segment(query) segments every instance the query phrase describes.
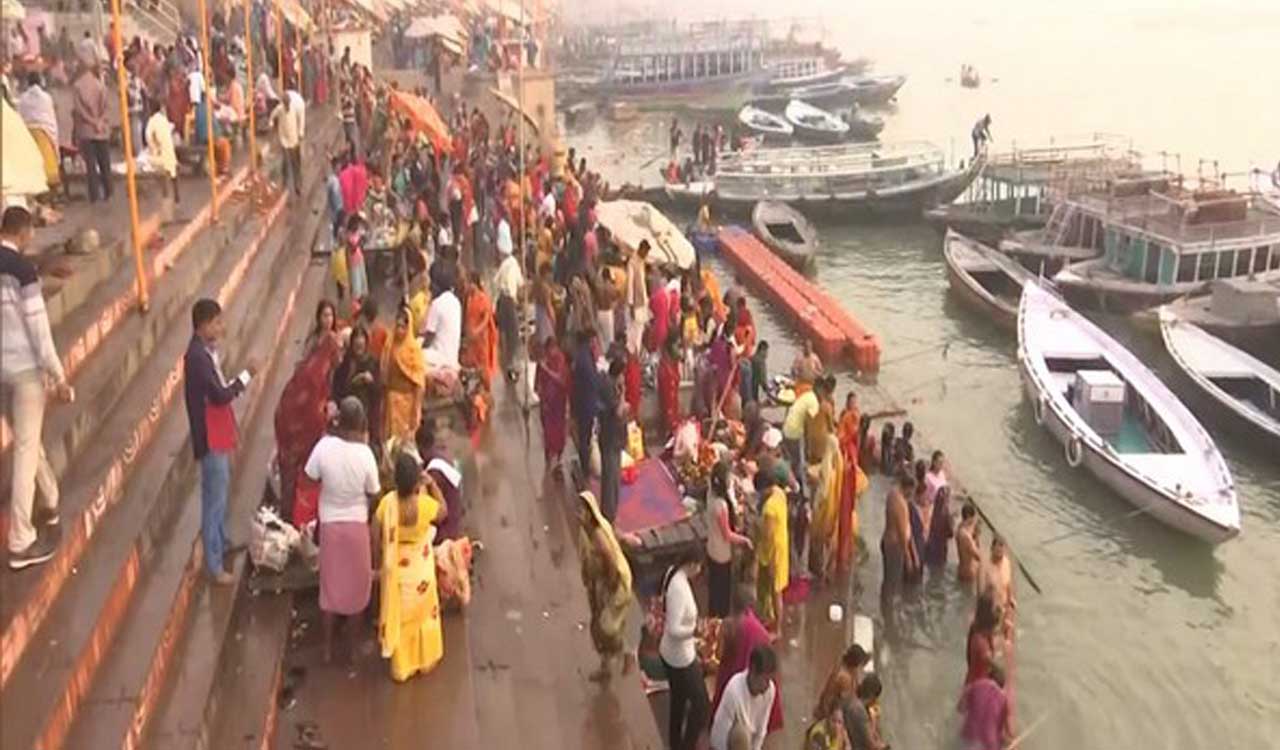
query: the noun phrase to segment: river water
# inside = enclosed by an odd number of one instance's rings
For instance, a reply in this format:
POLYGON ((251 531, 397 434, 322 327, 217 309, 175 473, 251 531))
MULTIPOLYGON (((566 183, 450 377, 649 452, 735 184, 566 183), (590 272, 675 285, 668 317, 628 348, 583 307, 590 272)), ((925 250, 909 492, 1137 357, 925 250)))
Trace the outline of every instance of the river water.
MULTIPOLYGON (((879 387, 857 386, 874 403, 892 397, 908 408, 928 447, 944 448, 964 486, 976 496, 1032 573, 1044 594, 1018 579, 1017 717, 1020 728, 1032 730, 1025 748, 1280 748, 1280 457, 1216 421, 1207 419, 1232 467, 1242 508, 1242 536, 1213 549, 1140 516, 1089 475, 1068 469, 1060 446, 1038 428, 1020 391, 1013 338, 948 295, 939 234, 920 223, 890 225, 823 226, 817 279, 885 342, 879 387)), ((881 71, 909 74, 884 138, 927 138, 966 157, 969 126, 984 112, 993 114, 996 148, 1097 131, 1127 134, 1152 166, 1212 171, 1240 172, 1280 160, 1280 6, 1272 1, 1099 0, 960 3, 829 4, 800 0, 786 9, 795 16, 824 16, 827 41, 851 56, 868 55, 881 71), (962 62, 977 66, 985 81, 979 90, 963 90, 951 82, 962 62)), ((902 748, 950 747, 956 730, 953 703, 964 672, 964 636, 972 604, 948 579, 926 585, 888 649, 885 704, 893 745, 902 748)), ((625 124, 599 122, 587 133, 570 133, 569 140, 614 181, 651 179, 665 149, 666 122, 655 119, 625 124)), ((1105 320, 1108 330, 1135 348, 1202 416, 1211 410, 1178 378, 1155 333, 1137 331, 1123 320, 1105 320)), ((853 587, 859 604, 873 613, 880 566, 874 552, 853 587)), ((776 16, 774 6, 722 2, 699 5, 703 14, 776 16)), ((881 495, 868 495, 862 534, 874 542, 882 529, 881 495)), ((813 699, 788 685, 790 735, 813 699)), ((810 620, 792 650, 804 652, 822 626, 810 620)), ((787 339, 787 330, 766 313, 762 324, 766 338, 787 339)), ((775 369, 791 361, 785 347, 774 358, 775 369)))

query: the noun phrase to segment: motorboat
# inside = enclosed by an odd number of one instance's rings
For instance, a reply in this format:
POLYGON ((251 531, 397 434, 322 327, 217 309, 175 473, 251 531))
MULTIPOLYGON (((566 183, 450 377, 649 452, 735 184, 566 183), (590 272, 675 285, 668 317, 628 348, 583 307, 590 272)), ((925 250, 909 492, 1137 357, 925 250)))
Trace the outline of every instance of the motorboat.
POLYGON ((751 105, 746 105, 738 113, 738 121, 753 133, 761 135, 767 138, 776 138, 789 139, 794 133, 794 127, 783 117, 751 105))
POLYGON ((1000 326, 1014 331, 1017 326, 1018 308, 1023 288, 1027 283, 1036 283, 1036 277, 1014 260, 975 240, 949 229, 944 237, 944 257, 951 290, 966 302, 987 314, 1000 326))
POLYGON ((815 255, 818 245, 817 232, 812 223, 799 212, 784 203, 773 201, 760 201, 752 210, 752 227, 755 234, 767 247, 791 266, 802 271, 811 269, 816 261, 815 255))
POLYGON ((1064 446, 1067 466, 1085 469, 1142 512, 1167 525, 1215 545, 1240 534, 1240 511, 1232 475, 1216 444, 1186 406, 1136 356, 1047 288, 1037 283, 1024 286, 1018 317, 1018 363, 1024 386, 1036 422, 1064 446))
POLYGON ((1170 306, 1163 306, 1159 312, 1161 334, 1167 350, 1179 367, 1200 389, 1241 422, 1250 426, 1280 449, 1280 372, 1254 357, 1180 317, 1170 306))
POLYGON ((837 116, 798 99, 794 99, 787 104, 784 115, 788 123, 793 127, 796 137, 804 140, 829 143, 842 140, 848 136, 850 125, 837 116))

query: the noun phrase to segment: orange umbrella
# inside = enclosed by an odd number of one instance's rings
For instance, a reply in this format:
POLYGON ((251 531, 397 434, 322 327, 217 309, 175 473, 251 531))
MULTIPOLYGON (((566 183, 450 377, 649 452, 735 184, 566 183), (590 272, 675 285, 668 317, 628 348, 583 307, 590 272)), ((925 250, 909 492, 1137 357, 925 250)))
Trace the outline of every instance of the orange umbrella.
POLYGON ((425 99, 419 96, 402 91, 392 91, 390 101, 392 109, 399 112, 408 118, 413 129, 423 133, 430 139, 438 154, 447 153, 451 143, 449 131, 436 109, 425 99))

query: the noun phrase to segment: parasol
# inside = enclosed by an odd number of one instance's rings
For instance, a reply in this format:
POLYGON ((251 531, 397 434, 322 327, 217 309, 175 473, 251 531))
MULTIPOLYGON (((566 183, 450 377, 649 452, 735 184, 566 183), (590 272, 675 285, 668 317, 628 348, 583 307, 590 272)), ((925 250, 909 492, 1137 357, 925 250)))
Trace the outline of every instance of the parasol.
POLYGON ((0 124, 0 194, 6 203, 18 196, 40 195, 48 190, 42 155, 22 118, 6 101, 0 100, 3 106, 2 118, 0 124))
POLYGON ((650 245, 648 262, 652 264, 673 264, 683 269, 691 268, 695 259, 695 250, 687 238, 668 218, 648 202, 620 200, 597 203, 595 208, 598 223, 608 229, 618 242, 634 250, 638 247, 641 241, 647 239, 650 245))
POLYGON ((449 150, 451 137, 448 128, 434 107, 425 98, 403 91, 393 91, 389 102, 392 109, 408 117, 412 128, 428 137, 439 154, 444 154, 449 150))

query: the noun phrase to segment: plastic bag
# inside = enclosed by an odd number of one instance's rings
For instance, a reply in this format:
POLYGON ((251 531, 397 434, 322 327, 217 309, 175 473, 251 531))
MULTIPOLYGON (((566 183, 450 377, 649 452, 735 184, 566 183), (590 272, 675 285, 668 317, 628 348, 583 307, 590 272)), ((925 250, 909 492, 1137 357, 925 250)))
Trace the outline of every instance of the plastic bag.
POLYGON ((249 550, 251 560, 255 568, 265 568, 280 573, 287 565, 293 549, 297 547, 300 541, 300 535, 294 527, 281 519, 271 507, 263 506, 256 513, 252 522, 249 550))
POLYGON ((644 459, 645 455, 643 432, 639 425, 636 421, 633 420, 628 423, 627 430, 627 445, 626 452, 632 460, 637 461, 644 459))

